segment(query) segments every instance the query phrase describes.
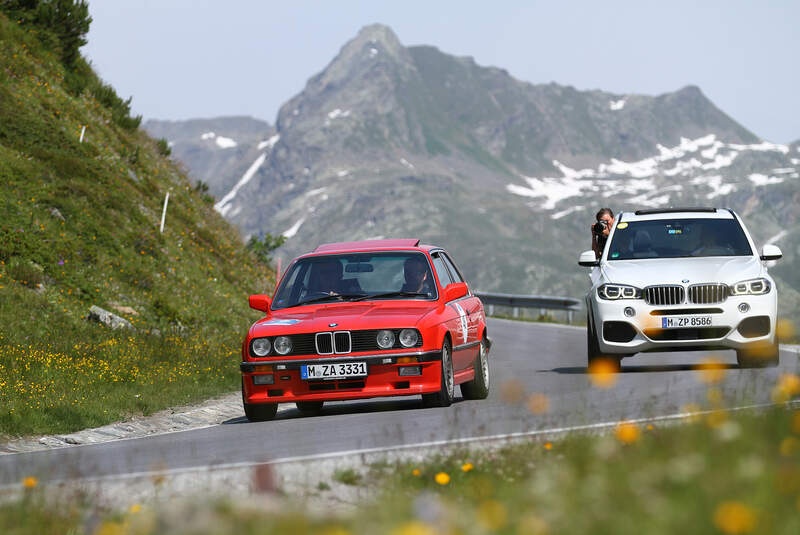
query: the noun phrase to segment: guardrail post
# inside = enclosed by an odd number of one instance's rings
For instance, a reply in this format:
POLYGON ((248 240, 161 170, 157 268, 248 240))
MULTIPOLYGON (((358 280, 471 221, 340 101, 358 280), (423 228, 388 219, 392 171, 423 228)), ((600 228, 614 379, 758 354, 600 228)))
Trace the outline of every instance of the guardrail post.
POLYGON ((513 308, 513 312, 512 314, 514 318, 518 318, 519 316, 519 307, 515 306, 513 308))
POLYGON ((568 315, 567 319, 567 323, 570 324, 572 323, 573 319, 573 312, 572 310, 568 310, 567 316, 568 315))
POLYGON ((494 316, 494 306, 495 305, 491 304, 489 305, 488 306, 488 315, 490 316, 494 316))

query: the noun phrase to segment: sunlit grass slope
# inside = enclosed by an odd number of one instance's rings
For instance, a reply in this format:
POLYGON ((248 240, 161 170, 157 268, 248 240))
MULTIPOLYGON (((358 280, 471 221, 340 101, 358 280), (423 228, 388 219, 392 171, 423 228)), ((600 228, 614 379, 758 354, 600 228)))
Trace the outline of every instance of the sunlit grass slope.
POLYGON ((262 291, 273 284, 273 274, 246 252, 238 232, 214 213, 211 199, 191 186, 183 172, 164 156, 166 148, 136 129, 111 88, 101 86, 92 70, 78 74, 94 83, 75 90, 74 76, 37 38, 36 32, 0 15, 0 435, 61 432, 94 426, 238 388, 238 353, 241 336, 255 314, 247 308, 247 294, 262 291), (97 305, 129 319, 135 330, 112 330, 85 320, 91 305, 97 305), (158 231, 166 192, 170 193, 164 233, 158 231))

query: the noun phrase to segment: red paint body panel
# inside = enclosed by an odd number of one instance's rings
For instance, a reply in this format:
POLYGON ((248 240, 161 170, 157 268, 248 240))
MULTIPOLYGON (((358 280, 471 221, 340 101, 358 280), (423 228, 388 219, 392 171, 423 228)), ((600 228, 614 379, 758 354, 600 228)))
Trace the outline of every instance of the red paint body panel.
MULTIPOLYGON (((242 345, 243 399, 247 404, 360 399, 377 397, 415 395, 438 392, 441 386, 441 349, 446 336, 452 343, 455 383, 459 384, 475 378, 474 366, 479 353, 481 340, 485 335, 485 314, 480 300, 468 291, 467 295, 448 303, 444 302, 444 289, 433 267, 437 299, 413 298, 404 297, 358 301, 325 302, 276 309, 274 298, 268 314, 251 326, 242 345), (250 354, 250 342, 256 338, 268 338, 273 342, 278 335, 294 337, 318 333, 348 331, 353 332, 386 329, 397 330, 405 328, 417 329, 422 339, 422 346, 384 350, 376 349, 329 355, 318 355, 315 348, 302 354, 279 356, 274 351, 266 357, 257 358, 250 354), (300 363, 307 364, 339 358, 357 361, 360 356, 376 357, 368 361, 368 376, 338 380, 305 380, 301 378, 300 363), (425 362, 406 364, 381 362, 382 357, 391 358, 410 353, 423 353, 425 362), (253 372, 251 364, 268 365, 278 362, 289 369, 253 372), (406 366, 421 366, 421 376, 399 376, 399 369, 406 366), (253 376, 274 375, 274 385, 254 385, 253 376)), ((284 278, 298 260, 321 256, 371 252, 419 252, 433 266, 433 256, 447 254, 435 246, 418 246, 418 240, 374 240, 365 242, 349 242, 319 246, 315 252, 296 258, 285 271, 284 278)))

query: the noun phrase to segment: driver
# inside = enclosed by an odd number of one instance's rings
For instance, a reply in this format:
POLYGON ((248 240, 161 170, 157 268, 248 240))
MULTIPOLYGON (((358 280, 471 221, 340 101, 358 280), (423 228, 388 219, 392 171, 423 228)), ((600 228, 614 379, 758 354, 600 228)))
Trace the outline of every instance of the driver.
POLYGON ((342 293, 342 284, 343 268, 341 263, 336 260, 327 260, 314 264, 312 269, 310 290, 314 292, 319 292, 331 295, 336 295, 342 293))
POLYGON ((426 261, 418 254, 407 259, 404 263, 404 272, 405 282, 400 291, 414 293, 423 293, 428 295, 432 295, 432 286, 430 280, 430 272, 426 261))

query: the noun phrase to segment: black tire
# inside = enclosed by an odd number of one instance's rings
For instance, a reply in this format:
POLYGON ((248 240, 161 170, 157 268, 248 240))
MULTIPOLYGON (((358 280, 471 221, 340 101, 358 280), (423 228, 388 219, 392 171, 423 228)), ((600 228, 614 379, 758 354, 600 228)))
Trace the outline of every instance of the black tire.
POLYGON ((489 371, 488 352, 486 340, 485 338, 481 340, 479 354, 474 363, 475 375, 475 379, 461 384, 460 387, 462 395, 465 399, 487 399, 489 392, 489 371))
POLYGON ((451 405, 453 400, 455 387, 451 345, 450 341, 446 338, 443 344, 442 351, 440 383, 440 391, 435 393, 426 394, 422 394, 423 407, 447 407, 451 405))
POLYGON ((618 374, 621 370, 621 356, 603 354, 600 352, 599 345, 595 330, 587 313, 587 368, 591 371, 600 363, 605 370, 618 374))
POLYGON ((753 347, 737 350, 737 362, 740 368, 755 368, 776 367, 779 363, 779 346, 777 342, 764 345, 757 345, 753 347))
POLYGON ((320 414, 324 404, 324 401, 306 401, 304 402, 296 402, 296 407, 303 415, 307 415, 311 416, 320 414))
POLYGON ((242 377, 242 402, 246 418, 251 422, 258 422, 272 420, 277 414, 278 403, 249 404, 244 401, 244 380, 242 377))

